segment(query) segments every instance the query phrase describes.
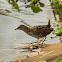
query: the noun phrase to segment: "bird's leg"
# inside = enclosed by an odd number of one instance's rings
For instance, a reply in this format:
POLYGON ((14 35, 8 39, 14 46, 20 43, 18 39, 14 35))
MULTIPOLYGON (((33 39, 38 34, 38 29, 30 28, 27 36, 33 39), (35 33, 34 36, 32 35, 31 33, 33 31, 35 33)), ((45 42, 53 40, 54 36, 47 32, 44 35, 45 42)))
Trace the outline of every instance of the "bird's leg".
POLYGON ((43 45, 46 38, 47 37, 44 37, 40 39, 40 44, 43 45))
POLYGON ((43 39, 42 37, 40 40, 40 43, 42 43, 43 39))
POLYGON ((37 41, 38 45, 40 42, 39 38, 37 41))
POLYGON ((41 44, 42 47, 46 38, 45 36, 44 39, 41 44))
POLYGON ((37 41, 38 45, 39 43, 40 45, 43 40, 43 38, 39 39, 37 41))

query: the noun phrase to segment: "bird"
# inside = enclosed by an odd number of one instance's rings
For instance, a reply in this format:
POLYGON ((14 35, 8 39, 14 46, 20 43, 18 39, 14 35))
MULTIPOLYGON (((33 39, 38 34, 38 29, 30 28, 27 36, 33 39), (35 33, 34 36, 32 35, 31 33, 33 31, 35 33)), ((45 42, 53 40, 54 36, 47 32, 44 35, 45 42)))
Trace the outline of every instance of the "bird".
POLYGON ((49 34, 55 29, 51 28, 50 20, 49 20, 47 25, 40 25, 29 27, 28 27, 24 25, 20 25, 14 30, 21 30, 25 32, 27 34, 31 36, 36 38, 36 40, 37 38, 39 42, 39 39, 45 37, 49 34))

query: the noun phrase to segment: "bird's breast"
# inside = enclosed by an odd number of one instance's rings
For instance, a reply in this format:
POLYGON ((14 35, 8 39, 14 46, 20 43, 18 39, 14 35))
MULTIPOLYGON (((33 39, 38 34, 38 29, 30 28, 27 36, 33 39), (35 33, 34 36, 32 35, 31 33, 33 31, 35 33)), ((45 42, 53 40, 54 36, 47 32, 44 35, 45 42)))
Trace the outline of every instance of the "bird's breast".
POLYGON ((40 34, 38 34, 35 32, 36 33, 32 32, 28 32, 27 34, 38 39, 42 37, 42 36, 41 32, 40 34))

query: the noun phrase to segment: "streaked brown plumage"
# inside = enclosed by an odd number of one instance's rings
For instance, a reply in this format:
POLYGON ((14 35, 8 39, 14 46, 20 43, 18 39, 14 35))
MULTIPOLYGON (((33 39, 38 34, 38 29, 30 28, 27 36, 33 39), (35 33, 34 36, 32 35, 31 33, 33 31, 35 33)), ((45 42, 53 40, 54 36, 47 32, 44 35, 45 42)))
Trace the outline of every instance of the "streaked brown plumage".
POLYGON ((42 25, 30 27, 28 27, 24 25, 20 25, 14 30, 21 30, 25 32, 27 34, 38 39, 43 38, 41 37, 45 37, 53 31, 53 28, 51 28, 50 21, 51 20, 49 20, 47 25, 42 25))

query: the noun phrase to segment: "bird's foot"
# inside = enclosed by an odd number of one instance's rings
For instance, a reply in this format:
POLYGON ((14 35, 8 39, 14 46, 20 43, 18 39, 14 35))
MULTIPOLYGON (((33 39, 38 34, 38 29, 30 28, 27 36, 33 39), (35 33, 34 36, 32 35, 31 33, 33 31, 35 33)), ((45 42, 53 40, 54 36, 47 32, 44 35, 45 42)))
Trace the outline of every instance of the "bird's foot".
POLYGON ((40 44, 40 42, 37 42, 37 44, 40 44))
POLYGON ((44 46, 44 43, 41 43, 41 46, 44 46))

